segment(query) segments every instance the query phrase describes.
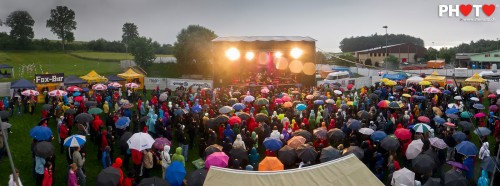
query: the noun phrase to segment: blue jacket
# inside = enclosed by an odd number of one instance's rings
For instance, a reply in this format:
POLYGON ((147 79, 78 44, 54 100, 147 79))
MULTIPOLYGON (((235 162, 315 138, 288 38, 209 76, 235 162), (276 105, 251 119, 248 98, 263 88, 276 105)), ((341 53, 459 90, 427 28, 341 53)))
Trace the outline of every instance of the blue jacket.
POLYGON ((43 176, 44 172, 44 167, 46 162, 45 158, 39 157, 40 156, 35 156, 35 172, 38 174, 42 174, 43 176))

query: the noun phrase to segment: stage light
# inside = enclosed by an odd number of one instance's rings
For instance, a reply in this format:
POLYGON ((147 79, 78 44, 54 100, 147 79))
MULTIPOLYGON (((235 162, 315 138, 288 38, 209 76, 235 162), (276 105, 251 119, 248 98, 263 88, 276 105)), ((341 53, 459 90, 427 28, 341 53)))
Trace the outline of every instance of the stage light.
POLYGON ((293 48, 290 53, 291 56, 296 59, 300 57, 303 53, 303 51, 301 49, 297 48, 293 48))
POLYGON ((276 58, 281 58, 283 56, 282 52, 278 52, 280 51, 274 53, 274 54, 276 58))
POLYGON ((255 53, 253 52, 247 52, 245 56, 246 59, 249 60, 249 61, 254 59, 255 55, 255 53))
POLYGON ((232 61, 234 61, 240 58, 240 54, 239 50, 233 47, 234 48, 229 48, 226 52, 225 54, 227 58, 231 60, 232 61))

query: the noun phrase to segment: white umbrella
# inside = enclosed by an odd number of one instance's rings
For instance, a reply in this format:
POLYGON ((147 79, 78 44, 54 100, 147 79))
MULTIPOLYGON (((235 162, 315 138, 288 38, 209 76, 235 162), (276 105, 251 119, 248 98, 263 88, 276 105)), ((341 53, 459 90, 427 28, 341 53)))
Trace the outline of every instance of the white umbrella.
POLYGON ((96 84, 92 86, 92 89, 95 90, 106 90, 107 88, 107 86, 103 84, 96 84))
POLYGON ((124 85, 128 88, 139 88, 140 86, 138 84, 134 83, 128 83, 124 85))
POLYGON ((476 101, 478 101, 480 100, 476 97, 471 97, 470 100, 478 102, 476 101))
POLYGON ((39 94, 39 92, 35 90, 26 90, 20 93, 25 96, 33 96, 31 95, 38 96, 39 94))
POLYGON ((112 82, 107 85, 112 87, 119 88, 123 86, 119 83, 115 82, 112 82))
POLYGON ((164 92, 160 94, 159 99, 161 101, 166 101, 168 98, 168 93, 166 92, 164 92))
POLYGON ((339 90, 334 90, 334 93, 338 95, 341 95, 343 93, 339 90))
POLYGON ((415 173, 411 171, 406 168, 404 168, 394 172, 393 175, 391 183, 392 186, 399 186, 403 185, 408 186, 414 186, 415 174, 415 173))
POLYGON ((79 147, 85 143, 86 141, 86 137, 82 135, 74 135, 70 136, 64 140, 63 145, 67 147, 79 147))
POLYGON ((335 100, 331 99, 327 99, 325 102, 329 104, 335 104, 335 100))
POLYGON ((454 108, 452 107, 458 108, 460 107, 456 104, 454 103, 449 104, 448 105, 447 104, 448 108, 454 108))
POLYGON ((435 147, 440 149, 444 149, 448 147, 446 143, 443 141, 445 140, 435 137, 431 138, 429 138, 430 144, 435 147))
POLYGON ((4 130, 5 129, 11 128, 12 125, 8 123, 4 122, 1 122, 0 125, 1 123, 0 128, 0 129, 4 130))
POLYGON ((406 151, 406 155, 407 159, 413 159, 419 155, 422 151, 423 143, 419 138, 418 140, 414 140, 409 144, 407 149, 406 151))
POLYGON ((462 100, 462 97, 460 96, 455 96, 454 99, 457 100, 462 100))
POLYGON ((365 135, 370 135, 375 131, 373 129, 367 128, 362 128, 358 131, 361 133, 365 135))
POLYGON ((219 113, 225 114, 230 112, 234 109, 232 107, 228 106, 223 106, 225 107, 221 107, 219 110, 219 113))
POLYGON ((154 140, 148 133, 144 133, 140 132, 132 135, 130 139, 127 142, 128 145, 130 149, 134 149, 140 151, 151 148, 151 147, 155 141, 154 140))
POLYGON ((408 83, 418 83, 424 80, 424 79, 418 76, 413 76, 409 78, 405 81, 408 83))
POLYGON ((66 96, 67 94, 67 92, 66 91, 58 90, 55 90, 51 91, 47 94, 50 94, 48 95, 53 97, 60 96, 66 96))

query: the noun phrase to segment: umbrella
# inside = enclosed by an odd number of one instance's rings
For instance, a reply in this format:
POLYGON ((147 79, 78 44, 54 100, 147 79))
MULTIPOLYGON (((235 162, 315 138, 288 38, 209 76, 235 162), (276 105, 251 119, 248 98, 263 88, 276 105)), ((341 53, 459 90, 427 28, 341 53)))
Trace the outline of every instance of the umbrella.
POLYGON ((338 90, 334 90, 334 93, 338 95, 342 95, 342 91, 338 90))
POLYGON ((251 116, 247 113, 243 112, 239 112, 238 114, 239 115, 237 116, 243 120, 247 120, 251 118, 251 116))
POLYGON ((473 109, 474 108, 481 110, 485 109, 485 106, 483 104, 477 103, 473 105, 473 109))
POLYGON ((364 153, 363 149, 359 148, 361 147, 355 146, 351 146, 343 150, 342 156, 346 156, 350 154, 354 154, 358 159, 362 159, 364 157, 364 153))
POLYGON ((247 102, 253 102, 255 99, 256 98, 250 95, 246 95, 248 96, 244 97, 244 101, 247 102))
POLYGON ((261 89, 261 93, 265 94, 269 93, 269 89, 265 88, 263 89, 261 89))
POLYGON ((223 152, 215 152, 207 156, 207 157, 205 161, 205 167, 208 169, 212 166, 225 168, 226 167, 228 166, 229 156, 228 156, 223 152))
POLYGON ((257 113, 259 114, 255 115, 255 121, 258 122, 268 122, 269 120, 269 116, 265 115, 267 114, 261 113, 257 113))
POLYGON ((452 136, 454 140, 458 143, 460 143, 466 139, 467 139, 467 138, 466 134, 460 131, 455 131, 457 132, 454 132, 452 136))
POLYGON ((218 124, 222 123, 226 123, 229 119, 229 117, 225 115, 220 115, 215 118, 215 122, 218 124))
POLYGON ((430 126, 424 123, 419 123, 415 125, 414 124, 413 129, 414 131, 419 133, 423 133, 430 132, 428 131, 432 128, 430 126))
POLYGON ((458 115, 454 114, 447 114, 446 116, 451 119, 457 119, 460 117, 458 115))
POLYGON ((315 99, 314 98, 314 96, 312 95, 307 95, 305 98, 309 100, 315 99))
POLYGON ((453 123, 449 122, 445 122, 444 125, 448 127, 455 127, 457 126, 453 123))
POLYGON ((433 87, 429 87, 431 88, 428 88, 426 92, 429 93, 441 93, 441 91, 437 88, 433 87))
POLYGON ((66 109, 65 112, 65 114, 71 114, 71 115, 76 113, 76 110, 74 109, 66 109))
POLYGON ((492 93, 488 95, 488 98, 492 98, 493 99, 497 97, 496 94, 492 93))
POLYGON ((424 116, 420 116, 416 119, 418 119, 418 121, 425 123, 430 123, 430 119, 428 117, 424 116))
POLYGON ((191 173, 187 180, 187 185, 190 186, 203 186, 204 182, 208 172, 208 170, 204 169, 198 169, 191 173))
POLYGON ((52 135, 52 132, 50 128, 42 126, 36 126, 30 130, 30 136, 34 139, 38 140, 39 141, 47 140, 51 139, 52 135))
POLYGON ((435 122, 442 125, 443 124, 447 121, 446 120, 440 117, 437 116, 433 118, 434 122, 435 122))
POLYGON ((189 113, 190 112, 185 109, 179 109, 181 108, 177 109, 174 111, 174 115, 179 116, 189 113))
POLYGON ((86 143, 86 137, 82 135, 73 135, 68 137, 64 140, 63 145, 66 147, 79 147, 86 143))
POLYGON ((387 134, 385 132, 381 131, 374 131, 376 132, 372 133, 371 137, 372 141, 380 141, 387 137, 387 134))
POLYGON ((321 139, 327 139, 327 130, 324 128, 320 127, 320 128, 315 129, 314 128, 313 133, 316 137, 316 138, 321 139))
POLYGON ((455 114, 459 113, 459 110, 457 108, 453 107, 448 109, 445 111, 445 114, 455 114))
POLYGON ((373 92, 376 94, 381 94, 382 92, 382 91, 378 89, 373 92))
POLYGON ((424 81, 419 82, 419 85, 427 86, 431 84, 431 82, 427 81, 424 80, 424 81))
POLYGON ((159 99, 159 101, 163 102, 168 100, 168 96, 169 97, 167 92, 162 92, 164 93, 161 93, 158 99, 159 99))
POLYGON ((463 141, 456 145, 455 148, 457 151, 459 153, 465 156, 476 156, 474 155, 478 154, 478 150, 474 143, 467 141, 463 141))
POLYGON ((269 104, 269 100, 268 100, 264 98, 259 98, 255 100, 254 104, 257 105, 265 105, 269 104))
POLYGON ((219 113, 224 114, 231 112, 233 109, 232 107, 228 106, 224 106, 219 109, 219 113))
POLYGON ((296 149, 297 155, 303 162, 314 162, 317 156, 317 152, 315 151, 314 147, 308 144, 302 144, 296 149))
POLYGON ((282 162, 276 157, 273 157, 267 156, 259 163, 258 167, 258 171, 273 171, 284 170, 284 166, 282 162))
POLYGON ((446 95, 451 95, 451 91, 447 90, 444 90, 442 93, 446 95))
POLYGON ((361 122, 357 120, 353 119, 350 119, 347 123, 347 127, 352 130, 359 130, 361 127, 361 122))
POLYGON ((431 138, 429 138, 429 142, 430 140, 431 145, 439 149, 443 149, 448 148, 448 145, 443 141, 445 140, 435 137, 431 138))
POLYGON ((467 92, 474 92, 478 90, 474 87, 470 86, 465 86, 464 88, 463 86, 461 90, 467 92))
POLYGON ((423 96, 417 96, 416 99, 419 100, 424 100, 427 99, 423 96))
POLYGON ((402 94, 403 97, 410 98, 412 96, 409 94, 404 93, 406 94, 402 94))
POLYGON ((267 137, 263 142, 263 143, 267 150, 268 149, 272 151, 276 151, 280 149, 281 148, 283 144, 279 139, 271 138, 267 137))
POLYGON ((291 108, 293 105, 293 103, 288 101, 289 102, 285 102, 283 105, 284 108, 291 108))
POLYGON ((233 105, 237 103, 238 103, 238 99, 236 98, 230 98, 227 103, 229 104, 227 105, 233 105))
POLYGON ((341 157, 341 151, 338 150, 338 149, 331 147, 333 146, 329 146, 327 147, 322 149, 321 151, 320 158, 320 162, 322 163, 333 160, 337 159, 341 157))
POLYGON ((379 98, 377 94, 373 93, 369 95, 369 98, 375 100, 377 100, 379 98))
POLYGON ((108 167, 104 169, 97 175, 96 184, 97 186, 101 186, 118 185, 121 175, 119 170, 113 167, 108 167))
POLYGON ((484 112, 480 112, 474 115, 475 118, 481 118, 486 117, 486 114, 482 113, 484 112))
POLYGON ((138 186, 170 186, 170 183, 168 182, 164 179, 154 176, 155 177, 143 178, 141 181, 138 186))
POLYGON ((138 132, 140 133, 137 133, 133 134, 127 142, 128 145, 130 149, 134 149, 140 151, 147 149, 150 149, 155 141, 154 140, 148 133, 138 132))
POLYGON ((459 162, 453 161, 447 161, 447 165, 448 164, 454 167, 458 168, 462 170, 468 171, 469 169, 468 167, 463 164, 459 162))
POLYGON ((479 98, 475 97, 471 97, 470 100, 477 102, 479 101, 479 98))
POLYGON ((388 108, 389 106, 389 104, 390 102, 386 100, 383 100, 381 101, 376 105, 380 108, 388 108))
POLYGON ((204 154, 205 158, 212 154, 213 153, 218 152, 222 152, 222 147, 220 145, 214 144, 215 145, 211 145, 206 148, 205 149, 204 154))
POLYGON ((39 92, 35 90, 26 90, 22 92, 21 91, 21 95, 28 96, 38 96, 39 94, 39 92))
POLYGON ((162 137, 160 138, 156 138, 153 144, 153 146, 155 149, 163 151, 164 150, 164 146, 167 145, 172 146, 172 145, 171 141, 166 138, 162 137))
POLYGON ((83 88, 82 89, 83 92, 88 92, 89 90, 89 88, 85 87, 83 88))
POLYGON ((169 165, 165 171, 164 179, 171 185, 175 185, 178 186, 182 185, 184 179, 186 175, 186 171, 183 163, 178 161, 173 161, 172 164, 169 165))
POLYGON ((491 105, 490 107, 489 105, 489 110, 493 112, 497 112, 499 109, 497 105, 491 105))
POLYGON ((78 93, 80 92, 76 92, 72 95, 75 96, 77 96, 73 99, 74 101, 75 102, 79 102, 83 101, 83 97, 82 96, 78 96, 74 94, 78 93))
POLYGON ((423 143, 419 138, 418 140, 414 140, 408 145, 407 150, 405 156, 406 154, 407 159, 413 159, 422 152, 422 148, 424 144, 423 143))
POLYGON ((394 133, 395 136, 400 140, 407 140, 411 139, 412 135, 410 131, 410 130, 402 128, 400 129, 396 129, 394 133))
POLYGON ((139 84, 135 83, 127 83, 126 82, 125 87, 130 88, 139 88, 140 87, 139 84))
POLYGON ((364 111, 359 111, 357 114, 360 119, 369 119, 371 116, 369 112, 362 110, 364 111))
POLYGON ((380 142, 382 147, 383 148, 388 151, 396 151, 401 146, 397 138, 391 137, 386 137, 380 142))
POLYGON ((285 102, 287 102, 291 101, 291 99, 288 95, 284 95, 281 99, 285 102))
POLYGON ((42 105, 42 108, 40 109, 48 111, 49 110, 52 108, 52 105, 48 104, 46 104, 42 105))
POLYGON ((48 92, 49 96, 54 97, 66 96, 67 94, 67 92, 66 91, 58 90, 52 90, 54 91, 50 91, 49 94, 48 92))
POLYGON ((457 100, 462 100, 462 98, 459 94, 459 96, 455 96, 454 99, 457 100))
POLYGON ((84 106, 87 107, 93 107, 97 106, 97 102, 93 101, 85 101, 84 106))
POLYGON ((473 115, 469 112, 467 111, 463 111, 465 112, 460 113, 460 117, 465 119, 472 118, 473 115))
POLYGON ((128 145, 127 141, 130 139, 133 134, 130 132, 128 131, 124 133, 120 138, 119 144, 120 148, 124 149, 128 149, 129 148, 128 145))
POLYGON ((285 145, 279 150, 277 156, 280 161, 285 165, 291 165, 295 164, 297 157, 298 159, 295 149, 287 145, 285 145))
MULTIPOLYGON (((232 95, 232 96, 237 97, 241 96, 241 92, 235 91, 237 92, 233 92, 232 95)), ((208 89, 204 89, 207 91, 211 90, 207 88, 208 89)))
POLYGON ((101 90, 106 90, 107 88, 107 86, 103 84, 96 84, 92 86, 92 89, 94 90, 103 91, 101 90))
POLYGON ((293 136, 301 136, 305 138, 306 140, 306 142, 311 142, 312 140, 312 135, 309 131, 301 129, 297 130, 293 133, 293 136))
POLYGON ((0 118, 3 119, 8 119, 6 118, 10 117, 10 113, 8 111, 2 110, 4 111, 0 111, 0 118))
POLYGON ((315 100, 314 103, 316 105, 323 105, 324 103, 324 101, 322 100, 315 100))
POLYGON ((335 104, 335 101, 332 99, 328 99, 324 101, 326 102, 324 103, 331 104, 335 104))
POLYGON ((451 169, 445 173, 444 180, 445 186, 467 186, 468 184, 468 180, 459 172, 453 169, 451 169))
POLYGON ((488 172, 493 172, 495 168, 495 162, 498 162, 497 163, 497 167, 500 167, 500 164, 498 164, 499 160, 500 159, 496 158, 496 161, 495 161, 494 157, 488 156, 486 157, 482 160, 480 167, 482 168, 482 169, 487 171, 488 172))
POLYGON ((419 155, 415 157, 412 161, 412 167, 415 172, 421 174, 425 174, 430 172, 434 169, 435 165, 435 162, 429 155, 425 154, 419 154, 419 155))
POLYGON ((393 101, 389 103, 388 107, 392 109, 400 109, 401 108, 399 104, 395 101, 393 101))
POLYGON ((362 128, 358 131, 362 134, 366 135, 370 135, 375 132, 374 131, 374 130, 370 128, 362 128))
POLYGON ((130 119, 128 117, 124 116, 120 117, 115 123, 115 127, 120 129, 124 129, 129 126, 130 122, 130 119))
POLYGON ((411 171, 404 167, 405 168, 393 172, 392 181, 391 180, 392 185, 411 186, 413 186, 415 181, 415 173, 411 171))
POLYGON ((462 128, 464 131, 471 131, 469 130, 473 129, 473 124, 471 122, 467 121, 460 121, 459 124, 462 128))
POLYGON ((242 122, 241 118, 240 118, 237 116, 233 116, 226 122, 229 124, 231 125, 229 126, 234 126, 236 124, 241 124, 242 122))
POLYGON ((232 105, 232 108, 235 110, 242 110, 246 108, 246 106, 244 104, 240 103, 236 103, 232 105))
POLYGON ((302 111, 306 110, 307 106, 304 104, 297 104, 295 108, 299 111, 302 111))
POLYGON ((115 82, 110 82, 110 84, 109 82, 107 86, 111 88, 111 87, 115 88, 119 88, 123 86, 119 83, 115 82))
POLYGON ((401 90, 405 87, 398 85, 393 88, 397 90, 401 90))
POLYGON ((479 127, 475 129, 474 132, 476 134, 479 136, 487 136, 491 134, 491 130, 487 128, 483 127, 479 127))
POLYGON ((0 129, 2 130, 11 128, 13 126, 11 124, 4 122, 0 122, 1 126, 0 124, 0 129))
POLYGON ((104 111, 102 109, 98 108, 93 108, 89 109, 88 113, 91 114, 98 115, 96 114, 100 114, 104 111))
POLYGON ((330 129, 327 134, 328 134, 329 139, 332 141, 337 142, 341 142, 345 137, 345 135, 343 131, 339 129, 335 128, 334 129, 330 129))
POLYGON ((292 148, 297 148, 302 145, 306 142, 306 139, 304 137, 300 136, 295 136, 293 137, 287 141, 287 145, 292 148))
POLYGON ((54 154, 55 148, 51 142, 43 141, 41 142, 36 143, 33 150, 34 150, 35 155, 43 158, 47 158, 53 156, 54 154))
POLYGON ((232 162, 234 159, 238 159, 244 165, 248 163, 249 159, 248 155, 249 155, 247 150, 243 148, 234 148, 229 152, 229 156, 232 162))

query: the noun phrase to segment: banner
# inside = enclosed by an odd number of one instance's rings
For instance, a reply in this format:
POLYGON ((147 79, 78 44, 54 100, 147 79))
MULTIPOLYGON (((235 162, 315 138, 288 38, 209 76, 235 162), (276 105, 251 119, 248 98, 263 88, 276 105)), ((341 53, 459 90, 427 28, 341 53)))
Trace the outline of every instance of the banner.
POLYGON ((213 86, 213 81, 211 80, 203 80, 185 79, 181 79, 167 78, 167 88, 174 90, 179 87, 182 86, 186 88, 193 86, 193 88, 199 88, 197 87, 206 88, 212 88, 213 86))
POLYGON ((144 80, 144 84, 147 90, 151 90, 156 89, 156 88, 158 85, 160 90, 164 90, 167 86, 167 78, 154 78, 146 77, 144 80))
POLYGON ((64 81, 64 73, 59 73, 55 74, 35 74, 35 84, 39 84, 54 83, 63 83, 64 81))

